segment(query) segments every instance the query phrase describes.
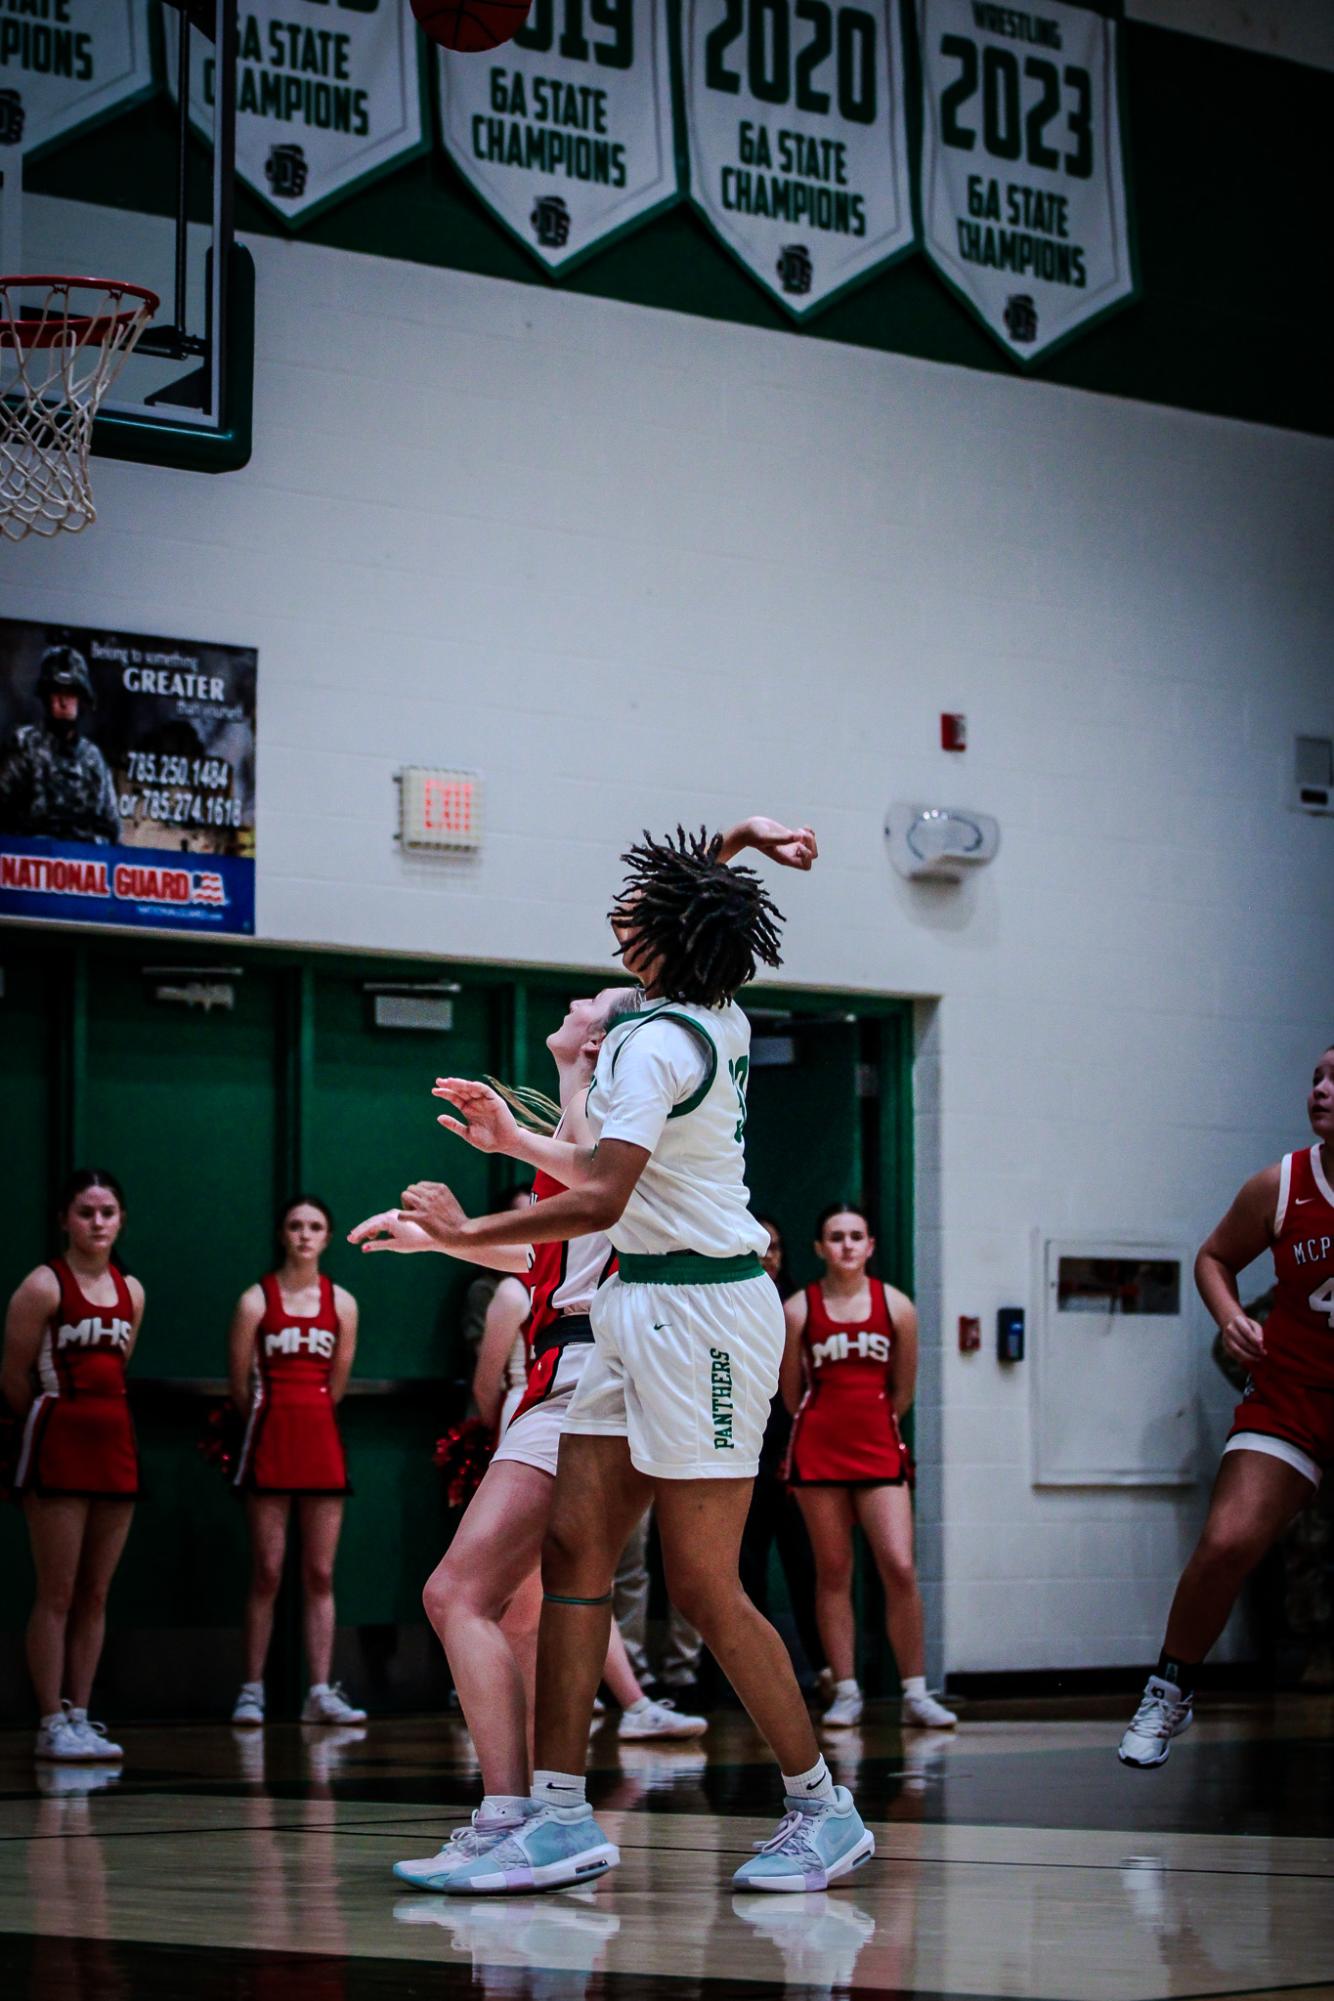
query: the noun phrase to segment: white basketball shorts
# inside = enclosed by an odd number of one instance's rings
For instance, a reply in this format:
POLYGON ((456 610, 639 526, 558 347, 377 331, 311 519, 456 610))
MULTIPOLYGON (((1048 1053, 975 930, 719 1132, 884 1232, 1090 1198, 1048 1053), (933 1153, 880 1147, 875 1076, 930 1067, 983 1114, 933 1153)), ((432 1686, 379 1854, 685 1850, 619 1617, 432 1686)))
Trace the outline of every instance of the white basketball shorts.
MULTIPOLYGON (((757 1269, 755 1274, 709 1283, 643 1281, 614 1275, 598 1290, 590 1314, 596 1342, 564 1421, 566 1433, 627 1438, 634 1467, 650 1477, 668 1479, 753 1478, 758 1470, 761 1444, 778 1378, 785 1338, 782 1306, 771 1280, 757 1269)), ((622 1267, 688 1272, 717 1261, 622 1259, 622 1267)), ((725 1261, 749 1274, 756 1260, 725 1261)))
POLYGON ((492 1461, 512 1460, 532 1466, 554 1478, 557 1468, 559 1441, 576 1387, 593 1353, 592 1344, 585 1340, 567 1346, 560 1356, 549 1394, 516 1419, 511 1417, 505 1425, 492 1457, 492 1461))

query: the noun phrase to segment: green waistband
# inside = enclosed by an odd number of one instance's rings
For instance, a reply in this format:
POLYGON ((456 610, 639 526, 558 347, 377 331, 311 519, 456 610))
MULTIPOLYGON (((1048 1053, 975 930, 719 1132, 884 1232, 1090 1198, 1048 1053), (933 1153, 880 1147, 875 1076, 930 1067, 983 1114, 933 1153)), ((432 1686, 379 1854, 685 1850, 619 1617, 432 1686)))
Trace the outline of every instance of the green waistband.
POLYGON ((728 1258, 713 1258, 691 1251, 677 1251, 661 1255, 619 1254, 618 1272, 622 1282, 667 1285, 703 1285, 739 1282, 762 1276, 764 1269, 756 1253, 748 1253, 728 1258))

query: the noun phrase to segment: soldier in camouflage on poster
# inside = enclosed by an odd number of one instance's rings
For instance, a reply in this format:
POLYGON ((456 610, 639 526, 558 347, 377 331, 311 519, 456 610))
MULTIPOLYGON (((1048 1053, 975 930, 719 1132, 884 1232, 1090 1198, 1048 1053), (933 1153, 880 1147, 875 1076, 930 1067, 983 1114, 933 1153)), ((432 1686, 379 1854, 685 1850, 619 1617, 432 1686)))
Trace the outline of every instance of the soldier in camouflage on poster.
POLYGON ((46 649, 34 689, 43 710, 41 722, 18 725, 0 758, 0 832, 103 845, 119 841, 120 820, 113 778, 100 749, 80 732, 80 722, 96 701, 85 657, 72 646, 60 645, 46 649))

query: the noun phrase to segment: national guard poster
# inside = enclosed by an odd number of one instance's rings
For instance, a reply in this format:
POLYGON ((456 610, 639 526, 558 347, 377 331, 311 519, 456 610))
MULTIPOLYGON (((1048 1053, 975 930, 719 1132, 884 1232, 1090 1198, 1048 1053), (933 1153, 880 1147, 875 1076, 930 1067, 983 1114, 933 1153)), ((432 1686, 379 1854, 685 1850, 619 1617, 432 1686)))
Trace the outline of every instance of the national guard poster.
POLYGON ((525 25, 511 40, 486 56, 438 49, 441 122, 446 153, 483 203, 547 270, 559 273, 675 202, 679 197, 666 0, 600 0, 586 9, 583 0, 534 0, 525 25))
POLYGON ((937 271, 1014 360, 1030 364, 1135 295, 1137 287, 1120 115, 1117 23, 1089 7, 1053 0, 1025 9, 978 0, 917 0, 923 99, 920 183, 925 252, 937 271))
POLYGON ((682 63, 692 202, 730 252, 787 311, 800 320, 913 249, 916 240, 907 147, 902 28, 899 0, 873 0, 862 6, 828 4, 828 0, 694 0, 684 9, 682 63))
POLYGON ((256 652, 252 649, 110 630, 0 619, 0 915, 211 933, 252 933, 254 922, 256 652))
MULTIPOLYGON (((296 228, 364 184, 429 148, 422 40, 406 0, 356 0, 355 6, 312 6, 309 0, 245 0, 238 17, 236 172, 269 209, 296 228)), ((191 119, 201 132, 211 135, 216 84, 216 55, 210 40, 197 33, 191 37, 191 119)), ((168 75, 175 89, 176 26, 167 21, 168 75)))

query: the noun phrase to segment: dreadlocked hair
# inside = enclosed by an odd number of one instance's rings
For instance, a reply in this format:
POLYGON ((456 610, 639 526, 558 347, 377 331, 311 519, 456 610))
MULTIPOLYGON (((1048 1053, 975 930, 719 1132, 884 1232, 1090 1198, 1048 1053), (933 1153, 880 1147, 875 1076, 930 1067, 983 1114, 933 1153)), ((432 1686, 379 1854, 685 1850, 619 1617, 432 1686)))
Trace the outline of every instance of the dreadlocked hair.
POLYGON ((727 1001, 756 974, 758 961, 774 968, 781 964, 779 926, 785 921, 754 870, 720 862, 721 835, 687 834, 679 824, 674 835, 657 842, 646 830, 642 840, 622 856, 628 871, 614 914, 630 929, 635 945, 661 961, 654 988, 665 998, 715 1006, 727 1001))
POLYGON ((500 1096, 527 1130, 547 1136, 554 1134, 562 1117, 562 1109, 555 1101, 536 1089, 524 1086, 511 1086, 488 1074, 483 1081, 500 1096))

